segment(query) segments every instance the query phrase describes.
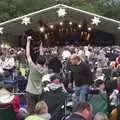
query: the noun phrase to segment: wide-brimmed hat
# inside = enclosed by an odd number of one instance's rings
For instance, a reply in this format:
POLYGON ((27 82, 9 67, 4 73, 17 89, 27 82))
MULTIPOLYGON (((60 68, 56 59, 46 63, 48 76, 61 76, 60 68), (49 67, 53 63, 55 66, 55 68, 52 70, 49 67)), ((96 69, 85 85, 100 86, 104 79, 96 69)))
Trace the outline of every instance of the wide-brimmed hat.
POLYGON ((0 103, 6 104, 4 103, 9 103, 14 99, 14 95, 12 94, 4 88, 0 89, 0 103))

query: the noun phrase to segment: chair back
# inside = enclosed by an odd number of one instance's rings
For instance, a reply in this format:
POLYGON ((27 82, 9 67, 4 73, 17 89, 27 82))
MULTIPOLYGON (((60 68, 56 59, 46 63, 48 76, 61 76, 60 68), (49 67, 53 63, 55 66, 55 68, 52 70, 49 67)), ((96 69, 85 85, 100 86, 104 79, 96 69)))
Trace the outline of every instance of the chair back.
POLYGON ((16 120, 16 115, 13 109, 11 104, 2 104, 4 105, 0 105, 0 120, 16 120))
POLYGON ((108 104, 107 95, 105 94, 98 93, 100 94, 88 94, 87 102, 93 107, 93 112, 94 116, 97 112, 102 112, 108 114, 108 104))

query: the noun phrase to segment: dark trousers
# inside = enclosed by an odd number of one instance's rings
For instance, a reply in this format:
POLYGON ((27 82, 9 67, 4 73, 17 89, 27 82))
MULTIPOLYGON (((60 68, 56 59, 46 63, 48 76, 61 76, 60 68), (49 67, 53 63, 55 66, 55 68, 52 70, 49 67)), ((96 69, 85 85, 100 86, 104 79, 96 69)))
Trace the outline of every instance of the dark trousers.
POLYGON ((41 99, 41 95, 35 95, 31 93, 27 92, 27 102, 28 106, 27 109, 29 114, 33 114, 34 112, 36 103, 40 101, 41 99))

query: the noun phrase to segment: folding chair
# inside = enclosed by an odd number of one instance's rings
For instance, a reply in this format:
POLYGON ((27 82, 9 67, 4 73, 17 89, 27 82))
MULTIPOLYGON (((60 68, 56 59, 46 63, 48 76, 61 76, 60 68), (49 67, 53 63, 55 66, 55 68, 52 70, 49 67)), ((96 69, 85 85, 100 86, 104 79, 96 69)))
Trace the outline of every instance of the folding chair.
POLYGON ((108 114, 108 102, 107 95, 104 93, 96 93, 92 94, 88 94, 87 101, 88 103, 92 105, 93 109, 94 116, 97 112, 102 112, 108 114))
POLYGON ((47 104, 49 109, 49 114, 50 112, 52 117, 51 120, 61 120, 61 118, 65 115, 66 111, 66 100, 68 95, 66 94, 68 93, 60 92, 55 92, 51 91, 49 92, 45 92, 42 97, 44 97, 42 99, 46 101, 47 104))
POLYGON ((18 88, 19 90, 17 91, 21 93, 22 91, 24 94, 27 83, 27 80, 22 76, 18 76, 17 78, 17 82, 18 88))
POLYGON ((11 104, 4 104, 2 105, 1 103, 0 108, 0 120, 16 120, 16 115, 13 109, 11 104))

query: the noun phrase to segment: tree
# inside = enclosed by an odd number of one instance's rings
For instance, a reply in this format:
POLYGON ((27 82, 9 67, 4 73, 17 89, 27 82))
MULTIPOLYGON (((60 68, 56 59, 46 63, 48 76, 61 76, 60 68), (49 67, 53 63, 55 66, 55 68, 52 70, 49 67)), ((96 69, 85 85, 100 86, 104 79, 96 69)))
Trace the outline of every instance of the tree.
POLYGON ((53 0, 0 0, 0 22, 2 22, 13 18, 27 14, 31 12, 33 12, 37 10, 38 10, 51 6, 51 4, 55 4, 53 2, 53 0))
POLYGON ((120 0, 0 0, 0 22, 2 22, 13 18, 27 14, 44 8, 54 5, 58 3, 66 4, 71 6, 74 7, 78 8, 91 12, 108 17, 113 18, 119 20, 120 20, 120 11, 119 13, 120 7, 120 0))
POLYGON ((104 16, 118 20, 120 20, 120 0, 110 0, 106 1, 106 3, 104 5, 104 16))

